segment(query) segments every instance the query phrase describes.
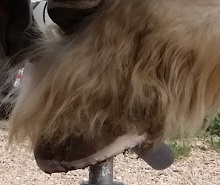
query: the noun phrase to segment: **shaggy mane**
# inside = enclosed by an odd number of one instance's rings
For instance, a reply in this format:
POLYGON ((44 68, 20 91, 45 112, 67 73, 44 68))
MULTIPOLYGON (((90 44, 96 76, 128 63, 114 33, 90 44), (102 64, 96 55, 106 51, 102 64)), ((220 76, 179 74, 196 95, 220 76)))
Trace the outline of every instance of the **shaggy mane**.
POLYGON ((33 63, 26 76, 10 119, 11 127, 10 139, 21 142, 28 138, 34 147, 39 137, 50 139, 57 138, 57 143, 61 142, 71 135, 82 136, 87 139, 104 137, 107 132, 109 137, 115 137, 129 132, 146 133, 149 141, 163 140, 172 137, 179 137, 187 135, 193 135, 204 127, 204 118, 208 115, 213 115, 218 111, 220 103, 220 85, 219 81, 220 67, 220 0, 116 0, 107 2, 96 15, 81 30, 70 35, 66 35, 58 33, 54 36, 46 36, 40 41, 40 46, 30 60, 33 63))

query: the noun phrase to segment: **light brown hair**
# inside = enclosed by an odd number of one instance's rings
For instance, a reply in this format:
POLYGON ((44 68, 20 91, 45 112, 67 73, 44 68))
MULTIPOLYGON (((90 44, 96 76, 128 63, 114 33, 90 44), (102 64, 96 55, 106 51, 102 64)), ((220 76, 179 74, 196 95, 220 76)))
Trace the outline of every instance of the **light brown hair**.
POLYGON ((41 47, 36 51, 32 60, 33 64, 26 77, 10 119, 12 127, 11 138, 19 142, 28 137, 34 147, 39 137, 52 138, 58 138, 57 142, 61 142, 72 134, 81 135, 88 139, 93 137, 104 136, 107 132, 113 137, 129 132, 147 133, 147 139, 153 142, 155 140, 194 134, 203 127, 205 116, 215 114, 218 110, 220 103, 220 84, 219 80, 220 68, 220 0, 114 0, 105 4, 102 8, 82 30, 71 35, 58 35, 45 38, 40 42, 41 47))

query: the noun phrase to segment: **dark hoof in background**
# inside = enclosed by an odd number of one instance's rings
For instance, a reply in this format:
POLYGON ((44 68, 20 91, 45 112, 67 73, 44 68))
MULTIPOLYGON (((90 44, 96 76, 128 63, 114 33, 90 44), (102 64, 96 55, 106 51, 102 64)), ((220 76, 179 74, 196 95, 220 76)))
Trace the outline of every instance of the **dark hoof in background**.
POLYGON ((163 170, 169 167, 173 164, 175 158, 174 154, 172 150, 169 146, 164 143, 161 143, 159 146, 151 150, 142 155, 142 153, 144 153, 144 151, 142 151, 137 147, 136 147, 132 150, 143 160, 150 165, 153 169, 158 170, 163 170))
POLYGON ((5 91, 0 92, 1 93, 0 96, 0 121, 3 120, 8 120, 10 115, 12 111, 12 103, 11 105, 10 101, 8 101, 4 102, 4 97, 6 97, 9 93, 11 89, 12 84, 11 86, 11 84, 6 86, 8 87, 3 90, 5 91))
POLYGON ((11 105, 9 104, 3 104, 1 105, 0 106, 0 121, 7 120, 9 119, 9 116, 11 112, 11 105))

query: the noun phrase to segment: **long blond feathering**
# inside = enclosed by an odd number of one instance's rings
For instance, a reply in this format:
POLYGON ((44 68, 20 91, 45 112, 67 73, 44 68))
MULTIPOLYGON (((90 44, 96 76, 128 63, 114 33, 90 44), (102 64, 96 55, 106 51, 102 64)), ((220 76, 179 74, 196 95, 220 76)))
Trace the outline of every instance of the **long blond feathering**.
POLYGON ((68 36, 55 36, 43 41, 30 70, 26 77, 10 119, 12 127, 11 138, 19 142, 29 138, 34 146, 40 137, 44 137, 48 139, 58 138, 57 142, 61 142, 71 135, 82 135, 88 139, 94 137, 103 136, 107 133, 113 137, 133 130, 139 133, 147 133, 148 139, 153 141, 159 138, 176 137, 186 133, 195 134, 203 125, 203 120, 207 114, 215 113, 218 109, 220 104, 220 85, 219 81, 220 67, 220 24, 219 20, 220 14, 220 0, 114 0, 104 5, 101 10, 80 33, 78 32, 68 36))

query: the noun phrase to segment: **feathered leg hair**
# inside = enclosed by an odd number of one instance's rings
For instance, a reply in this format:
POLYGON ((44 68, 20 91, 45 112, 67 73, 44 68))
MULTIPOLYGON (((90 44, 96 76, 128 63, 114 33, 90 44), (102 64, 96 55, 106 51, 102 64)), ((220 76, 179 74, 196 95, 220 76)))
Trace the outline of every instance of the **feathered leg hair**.
POLYGON ((39 47, 30 58, 32 65, 26 76, 10 119, 11 128, 10 139, 20 142, 27 138, 31 140, 32 146, 35 146, 40 137, 47 141, 56 140, 56 143, 61 143, 71 135, 81 136, 86 140, 95 139, 101 143, 100 139, 109 141, 126 133, 146 134, 147 141, 153 142, 171 137, 176 137, 194 134, 204 126, 204 118, 208 115, 213 115, 218 111, 220 103, 220 85, 219 81, 220 67, 220 25, 219 21, 220 13, 220 2, 216 0, 154 0, 116 0, 107 2, 80 30, 70 35, 58 34, 54 36, 45 36, 39 43, 39 47))

